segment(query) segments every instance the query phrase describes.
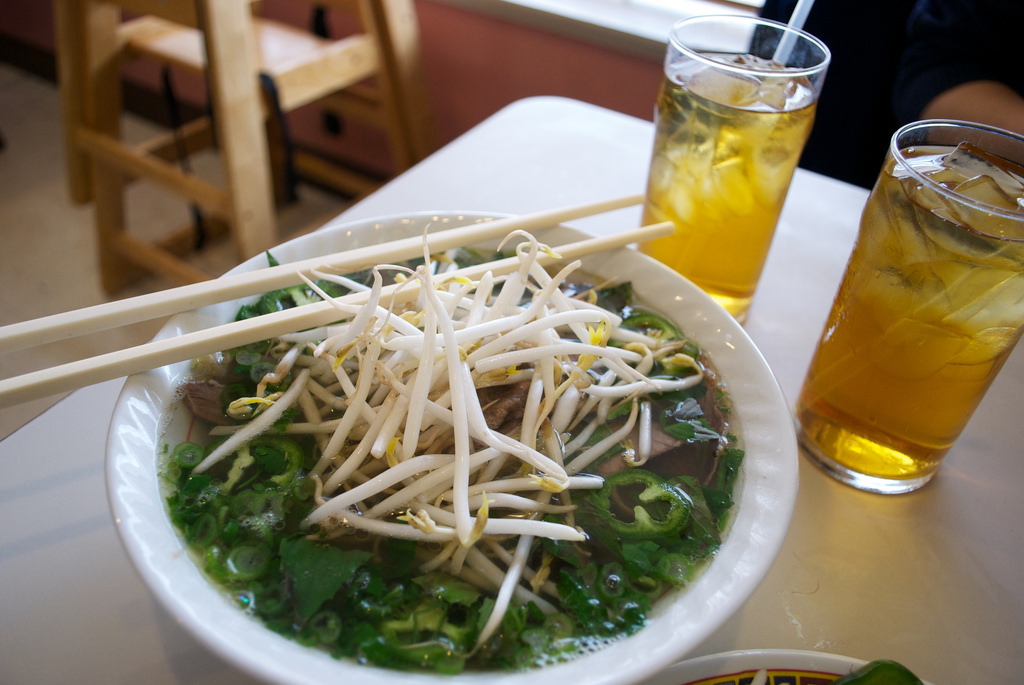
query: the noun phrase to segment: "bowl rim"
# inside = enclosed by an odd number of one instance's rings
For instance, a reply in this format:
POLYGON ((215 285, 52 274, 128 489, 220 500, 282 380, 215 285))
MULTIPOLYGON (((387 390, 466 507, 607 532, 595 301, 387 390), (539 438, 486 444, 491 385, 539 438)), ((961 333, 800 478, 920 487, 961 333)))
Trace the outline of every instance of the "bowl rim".
POLYGON ((761 669, 831 675, 842 677, 866 664, 869 660, 821 651, 801 649, 765 648, 763 649, 734 650, 704 655, 678 662, 645 681, 641 685, 704 685, 707 681, 739 674, 744 674, 761 669))
MULTIPOLYGON (((241 671, 268 682, 293 684, 321 682, 355 668, 360 682, 369 685, 391 683, 397 678, 422 682, 524 684, 556 683, 583 677, 590 683, 612 683, 645 678, 678 661, 727 620, 757 588, 779 552, 790 523, 796 500, 798 454, 795 433, 785 398, 764 358, 739 324, 697 287, 647 256, 626 248, 585 259, 596 271, 613 259, 617 271, 628 266, 645 277, 633 284, 642 300, 662 310, 665 303, 683 308, 682 327, 708 350, 732 397, 752 395, 760 399, 739 409, 739 434, 747 455, 736 489, 738 503, 731 516, 729 534, 707 568, 672 601, 658 606, 647 628, 574 661, 525 672, 505 673, 468 673, 452 676, 386 670, 351 664, 273 633, 239 610, 193 564, 167 517, 154 463, 171 418, 153 410, 169 403, 174 381, 187 369, 187 361, 129 377, 118 399, 108 432, 106 470, 108 498, 118 535, 133 565, 156 598, 195 638, 241 671), (694 326, 715 333, 715 340, 691 332, 694 326), (656 636, 652 626, 673 634, 673 641, 656 636), (735 366, 750 374, 741 378, 726 371, 735 366), (669 294, 655 285, 666 281, 674 286, 669 294), (720 574, 727 582, 709 585, 720 574), (293 662, 302 665, 301 673, 290 669, 293 662)), ((428 211, 333 223, 270 250, 282 265, 320 248, 317 253, 337 252, 337 243, 347 238, 381 235, 384 230, 421 231, 424 224, 442 228, 507 216, 501 213, 428 211)), ((236 302, 216 305, 174 317, 155 337, 159 339, 218 322, 236 302)), ((228 273, 260 268, 264 258, 257 255, 228 273)), ((559 225, 554 234, 574 240, 587 234, 559 225)))

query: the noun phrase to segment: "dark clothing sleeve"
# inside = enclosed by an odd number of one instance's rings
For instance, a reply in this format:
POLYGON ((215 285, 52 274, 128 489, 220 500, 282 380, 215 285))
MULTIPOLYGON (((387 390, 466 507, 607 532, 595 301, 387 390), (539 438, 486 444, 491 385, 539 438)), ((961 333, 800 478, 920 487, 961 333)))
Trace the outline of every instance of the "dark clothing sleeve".
POLYGON ((950 88, 967 82, 980 80, 999 81, 1024 95, 1024 70, 1020 65, 1021 30, 1024 25, 1024 0, 918 0, 907 22, 908 44, 902 58, 893 88, 893 107, 897 120, 902 124, 918 119, 923 109, 934 98, 950 88))
MULTIPOLYGON (((807 31, 824 42, 833 54, 817 108, 816 119, 801 160, 800 167, 869 188, 872 186, 882 165, 890 139, 897 127, 891 101, 897 65, 905 45, 907 19, 916 0, 816 0, 804 26, 807 31)), ((761 16, 787 23, 797 0, 765 0, 761 16)))

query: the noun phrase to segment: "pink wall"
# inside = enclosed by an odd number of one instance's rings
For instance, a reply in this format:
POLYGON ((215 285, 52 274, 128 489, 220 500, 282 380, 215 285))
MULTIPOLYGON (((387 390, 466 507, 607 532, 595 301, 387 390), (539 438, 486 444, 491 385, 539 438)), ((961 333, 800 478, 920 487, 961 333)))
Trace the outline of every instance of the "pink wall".
MULTIPOLYGON (((521 98, 538 95, 559 95, 575 98, 650 120, 662 65, 549 33, 513 24, 426 0, 417 0, 425 75, 437 126, 439 143, 446 143, 511 102, 521 98)), ((317 116, 308 112, 291 116, 292 133, 301 142, 344 155, 379 169, 381 137, 376 131, 354 131, 342 142, 321 133, 317 116)), ((307 21, 305 15, 289 15, 280 1, 264 0, 267 12, 299 24, 307 21)))
POLYGON ((513 25, 440 4, 422 0, 418 3, 423 43, 423 56, 441 135, 445 140, 469 128, 507 104, 521 98, 536 95, 560 95, 579 99, 637 116, 650 119, 661 72, 660 64, 625 55, 545 32, 513 25))
MULTIPOLYGON (((514 100, 535 95, 558 95, 576 98, 649 120, 660 75, 660 64, 542 31, 487 17, 430 0, 417 0, 425 72, 440 143, 446 143, 514 100)), ((385 170, 387 166, 380 153, 382 138, 374 132, 350 130, 341 140, 323 133, 316 113, 298 113, 290 119, 293 133, 299 142, 349 156, 367 165, 385 170)), ((34 0, 0 0, 0 41, 3 33, 23 42, 49 50, 53 45, 51 3, 34 0)), ((309 25, 308 6, 288 0, 263 0, 266 14, 301 25, 309 25)), ((129 79, 156 84, 153 69, 132 69, 129 79)), ((182 83, 186 96, 202 93, 201 89, 182 83)))

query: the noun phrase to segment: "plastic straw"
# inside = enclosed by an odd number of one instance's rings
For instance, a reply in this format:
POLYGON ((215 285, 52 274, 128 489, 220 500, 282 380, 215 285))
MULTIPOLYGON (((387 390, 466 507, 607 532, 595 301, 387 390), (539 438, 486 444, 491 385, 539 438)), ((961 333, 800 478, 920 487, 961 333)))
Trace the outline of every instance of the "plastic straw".
MULTIPOLYGON (((773 61, 781 65, 785 65, 789 58, 791 52, 798 37, 796 33, 792 31, 786 31, 777 47, 773 57, 773 61)), ((801 30, 813 5, 814 0, 798 0, 788 23, 789 27, 796 30, 801 30)))

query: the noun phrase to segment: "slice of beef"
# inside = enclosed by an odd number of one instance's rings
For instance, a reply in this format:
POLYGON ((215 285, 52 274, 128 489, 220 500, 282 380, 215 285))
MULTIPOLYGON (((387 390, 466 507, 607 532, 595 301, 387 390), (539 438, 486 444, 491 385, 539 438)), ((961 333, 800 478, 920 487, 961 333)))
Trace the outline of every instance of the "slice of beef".
MULTIPOLYGON (((715 472, 721 441, 717 439, 702 441, 683 441, 668 435, 660 426, 659 417, 655 417, 652 426, 651 456, 648 463, 656 461, 652 466, 660 473, 666 476, 683 475, 692 476, 703 484, 715 472)), ((707 390, 697 401, 709 426, 722 436, 728 431, 728 425, 719 400, 717 389, 717 378, 708 371, 705 376, 707 390)), ((611 457, 594 468, 597 475, 606 476, 629 467, 623 458, 611 457)), ((634 430, 631 439, 634 445, 638 444, 638 431, 634 430)))
POLYGON ((225 386, 220 382, 213 380, 190 380, 183 384, 182 389, 184 400, 195 416, 217 425, 227 425, 230 421, 224 411, 222 400, 222 394, 225 386))
MULTIPOLYGON (((694 476, 699 482, 704 482, 715 469, 719 440, 699 441, 681 441, 665 433, 657 423, 652 428, 652 450, 647 464, 666 477, 678 475, 694 476)), ((593 468, 593 473, 605 477, 629 467, 624 458, 615 456, 606 459, 593 468)), ((639 440, 635 430, 631 438, 635 446, 639 440)))
POLYGON ((522 423, 525 404, 531 382, 527 380, 515 383, 502 385, 487 386, 477 389, 478 398, 483 409, 486 422, 489 428, 504 433, 516 430, 522 423))

